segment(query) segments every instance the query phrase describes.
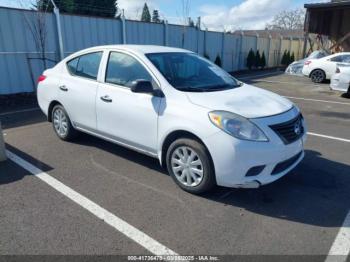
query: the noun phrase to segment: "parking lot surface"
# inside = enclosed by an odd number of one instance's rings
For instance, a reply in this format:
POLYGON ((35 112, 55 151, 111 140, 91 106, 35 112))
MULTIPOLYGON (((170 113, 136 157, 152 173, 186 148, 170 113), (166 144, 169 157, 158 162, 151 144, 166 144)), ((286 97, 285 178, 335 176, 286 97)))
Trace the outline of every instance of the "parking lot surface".
MULTIPOLYGON (((51 126, 39 110, 34 110, 0 115, 3 124, 7 149, 35 166, 57 180, 176 253, 183 255, 327 255, 334 243, 350 209, 350 99, 342 98, 340 93, 329 91, 328 84, 313 84, 305 77, 289 76, 277 72, 268 74, 260 73, 242 76, 241 80, 287 97, 300 107, 307 122, 310 134, 305 147, 306 157, 295 170, 275 183, 256 189, 237 189, 217 188, 211 193, 201 196, 195 196, 181 191, 154 159, 90 136, 82 134, 77 140, 71 143, 60 141, 54 133, 51 126)), ((149 250, 70 199, 10 160, 0 164, 0 254, 152 254, 149 250)))

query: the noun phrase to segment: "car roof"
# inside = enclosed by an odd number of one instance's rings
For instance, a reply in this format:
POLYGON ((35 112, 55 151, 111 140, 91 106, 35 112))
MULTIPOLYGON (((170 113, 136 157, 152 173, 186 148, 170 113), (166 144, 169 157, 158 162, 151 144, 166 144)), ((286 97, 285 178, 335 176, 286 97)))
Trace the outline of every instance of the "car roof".
POLYGON ((81 51, 87 52, 90 51, 95 51, 105 49, 116 49, 128 51, 132 51, 144 54, 155 53, 179 52, 184 52, 188 53, 192 51, 179 48, 170 47, 154 45, 105 45, 101 46, 98 46, 92 47, 81 51))

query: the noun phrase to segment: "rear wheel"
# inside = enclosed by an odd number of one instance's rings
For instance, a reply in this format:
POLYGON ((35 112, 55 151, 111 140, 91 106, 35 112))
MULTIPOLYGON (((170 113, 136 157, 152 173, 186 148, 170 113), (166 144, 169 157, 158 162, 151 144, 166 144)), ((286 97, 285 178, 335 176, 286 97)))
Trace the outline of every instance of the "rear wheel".
POLYGON ((53 128, 58 137, 63 140, 67 141, 71 140, 76 137, 77 133, 77 132, 71 124, 69 117, 64 108, 62 105, 55 105, 52 111, 52 120, 53 128))
POLYGON ((209 155, 209 153, 203 145, 195 140, 185 138, 179 139, 173 142, 168 149, 166 157, 167 168, 169 173, 177 185, 186 191, 195 194, 200 194, 208 191, 215 186, 215 176, 209 155))
POLYGON ((312 82, 317 83, 322 83, 326 78, 325 72, 324 71, 320 69, 317 69, 313 71, 312 72, 310 75, 310 79, 311 77, 312 82))

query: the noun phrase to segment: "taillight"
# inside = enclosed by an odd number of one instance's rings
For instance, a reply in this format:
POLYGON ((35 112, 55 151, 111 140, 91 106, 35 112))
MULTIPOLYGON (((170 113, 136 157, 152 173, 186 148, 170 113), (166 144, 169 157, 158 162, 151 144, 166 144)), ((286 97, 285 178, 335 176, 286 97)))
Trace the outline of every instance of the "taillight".
POLYGON ((340 73, 340 70, 338 66, 336 69, 336 73, 340 73))
POLYGON ((308 65, 311 64, 311 61, 306 61, 305 60, 304 65, 308 65))
POLYGON ((40 75, 37 80, 37 83, 39 83, 45 80, 46 78, 46 76, 44 75, 40 75))

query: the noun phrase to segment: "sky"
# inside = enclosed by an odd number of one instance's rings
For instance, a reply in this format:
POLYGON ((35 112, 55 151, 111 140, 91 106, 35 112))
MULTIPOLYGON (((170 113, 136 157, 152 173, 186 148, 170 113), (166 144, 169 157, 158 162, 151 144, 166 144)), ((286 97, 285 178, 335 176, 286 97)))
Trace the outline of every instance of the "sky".
MULTIPOLYGON (((125 10, 126 17, 130 19, 138 19, 141 15, 143 6, 146 1, 151 10, 155 9, 159 10, 161 19, 166 19, 170 23, 180 23, 184 21, 184 17, 187 17, 186 13, 195 20, 200 16, 201 17, 202 27, 211 30, 216 30, 221 31, 226 30, 249 29, 264 29, 265 25, 271 21, 275 15, 282 11, 290 9, 303 8, 304 3, 327 2, 327 0, 118 0, 118 6, 125 10), (183 3, 189 2, 187 12, 183 10, 183 3)), ((28 7, 33 0, 0 0, 0 6, 21 7, 28 7)))

